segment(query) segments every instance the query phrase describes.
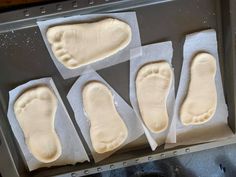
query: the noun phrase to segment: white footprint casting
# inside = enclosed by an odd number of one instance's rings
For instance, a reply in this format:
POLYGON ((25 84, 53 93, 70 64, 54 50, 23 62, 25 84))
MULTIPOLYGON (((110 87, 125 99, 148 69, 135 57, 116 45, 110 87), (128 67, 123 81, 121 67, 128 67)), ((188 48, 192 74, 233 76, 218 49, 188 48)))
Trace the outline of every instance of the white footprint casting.
POLYGON ((189 88, 185 99, 180 110, 180 117, 183 125, 193 125, 202 124, 210 120, 213 116, 216 110, 217 102, 217 95, 215 82, 216 68, 216 62, 215 58, 211 55, 207 53, 198 53, 193 59, 191 66, 190 75, 190 79, 189 88))
POLYGON ((101 60, 114 54, 126 47, 130 43, 132 34, 131 29, 129 25, 119 20, 110 18, 106 18, 97 22, 86 23, 82 23, 69 25, 65 25, 55 26, 48 29, 47 34, 47 38, 51 46, 53 52, 57 59, 66 67, 70 69, 74 69, 87 64, 101 60))
POLYGON ((173 77, 173 73, 170 65, 164 61, 159 62, 151 63, 145 65, 140 68, 137 74, 136 81, 136 90, 139 108, 141 116, 143 120, 146 125, 152 132, 157 133, 161 132, 167 129, 169 120, 166 103, 173 77))
POLYGON ((115 149, 122 145, 127 138, 128 134, 128 131, 126 126, 116 109, 112 94, 110 90, 103 84, 97 81, 93 81, 86 84, 82 92, 84 108, 90 122, 90 134, 91 140, 94 150, 98 153, 104 153, 115 149))
POLYGON ((46 86, 37 86, 26 91, 19 96, 14 105, 14 111, 17 119, 24 134, 26 144, 31 152, 35 158, 41 162, 45 163, 49 163, 55 161, 60 157, 61 153, 61 145, 58 136, 55 131, 54 127, 54 123, 55 115, 57 107, 57 99, 50 89, 46 86))

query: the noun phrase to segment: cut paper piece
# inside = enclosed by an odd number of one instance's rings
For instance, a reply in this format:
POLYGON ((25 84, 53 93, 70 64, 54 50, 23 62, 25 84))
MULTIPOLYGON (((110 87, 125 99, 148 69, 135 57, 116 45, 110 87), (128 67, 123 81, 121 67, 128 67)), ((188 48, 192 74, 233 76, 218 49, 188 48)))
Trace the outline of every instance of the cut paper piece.
MULTIPOLYGON (((165 143, 168 131, 171 127, 173 121, 172 121, 175 99, 175 93, 174 74, 172 66, 171 66, 173 54, 173 49, 171 41, 166 41, 136 48, 131 50, 130 67, 130 83, 129 87, 130 101, 138 119, 142 122, 142 126, 150 146, 153 151, 159 146, 165 143), (156 118, 152 118, 157 122, 160 120, 157 116, 161 115, 167 118, 166 123, 164 120, 162 125, 153 131, 149 128, 147 123, 145 122, 144 117, 149 120, 150 114, 154 117, 156 114, 156 118), (161 91, 163 95, 159 96, 162 100, 155 100, 154 96, 159 97, 156 91, 160 92, 159 86, 167 85, 164 87, 170 87, 161 91), (139 74, 142 80, 139 84, 139 86, 137 86, 138 81, 137 81, 139 74), (160 108, 161 112, 160 113, 157 107, 161 103, 162 103, 160 108), (164 66, 164 64, 166 69, 162 70, 160 66, 164 66), (147 110, 146 111, 146 115, 143 114, 143 109, 147 110), (140 102, 143 102, 144 106, 140 105, 140 102), (170 78, 164 81, 163 78, 170 78), (140 95, 143 100, 143 101, 140 101, 140 95), (148 112, 153 111, 157 113, 148 112), (142 69, 145 72, 141 72, 142 69), (167 116, 165 112, 165 111, 167 111, 167 116), (138 55, 141 53, 143 55, 138 55), (142 77, 144 74, 144 78, 142 77)), ((151 127, 155 126, 150 123, 151 127)))
MULTIPOLYGON (((56 87, 52 78, 48 77, 49 78, 44 78, 33 80, 18 86, 9 92, 9 98, 7 116, 12 130, 18 144, 25 164, 29 171, 37 170, 38 168, 67 165, 70 164, 75 164, 79 162, 89 161, 89 158, 81 141, 79 135, 74 126, 72 122, 64 104, 56 87), (28 130, 33 128, 37 129, 37 133, 34 133, 32 137, 32 132, 30 131, 30 138, 34 138, 37 137, 35 141, 33 139, 33 144, 40 148, 45 145, 45 140, 49 140, 51 146, 53 142, 48 138, 53 134, 58 137, 61 148, 61 153, 59 157, 53 161, 45 163, 34 155, 32 151, 29 147, 27 143, 27 138, 30 139, 26 135, 29 131, 25 132, 22 127, 22 121, 18 120, 24 117, 23 121, 24 126, 26 122, 30 121, 30 123, 26 124, 28 130), (23 116, 28 109, 32 109, 31 116, 23 116), (24 110, 23 114, 19 117, 16 114, 23 110, 24 110), (44 135, 48 133, 49 135, 47 139, 43 139, 44 135), (50 119, 42 119, 42 117, 47 117, 50 119), (37 135, 39 131, 41 132, 39 136, 37 135), (53 115, 54 115, 53 121, 51 120, 53 115), (40 126, 45 123, 44 127, 40 126), (20 108, 18 107, 24 107, 24 109, 20 108), (33 109, 37 106, 36 110, 33 109), (39 103, 43 101, 43 104, 39 103), (52 106, 56 104, 56 107, 52 106), (48 103, 47 99, 50 100, 48 103), (34 97, 36 99, 31 99, 34 97), (27 118, 31 118, 30 120, 27 118)), ((45 152, 45 149, 37 149, 36 153, 41 152, 45 152)))
POLYGON ((21 127, 25 137, 25 141, 30 151, 36 159, 43 163, 47 163, 52 162, 56 160, 60 157, 61 153, 61 145, 58 136, 55 131, 54 127, 54 123, 55 115, 57 107, 57 98, 47 86, 37 86, 26 91, 22 94, 20 96, 16 101, 14 105, 14 110, 17 119, 21 127))
POLYGON ((167 109, 167 97, 169 94, 170 87, 172 82, 173 75, 171 66, 166 61, 162 61, 156 62, 146 64, 139 69, 136 79, 136 89, 138 102, 141 116, 146 126, 154 133, 159 133, 166 130, 168 126, 169 119, 167 109))
POLYGON ((210 120, 213 116, 215 114, 217 102, 217 95, 215 82, 216 68, 216 61, 214 57, 210 54, 206 53, 198 53, 194 58, 191 65, 190 74, 190 79, 189 88, 185 99, 180 110, 180 114, 181 122, 185 125, 203 124, 210 120))
POLYGON ((130 43, 132 34, 130 26, 126 23, 116 19, 112 18, 107 18, 96 22, 86 23, 81 23, 69 25, 61 25, 52 27, 48 29, 47 34, 47 38, 51 46, 53 52, 57 59, 66 67, 70 69, 74 69, 80 67, 80 66, 89 64, 113 55, 124 48, 130 43))
POLYGON ((136 142, 144 133, 141 121, 137 118, 134 111, 116 91, 97 73, 93 69, 89 72, 85 71, 76 81, 73 85, 68 93, 67 97, 75 115, 75 119, 87 144, 95 162, 99 162, 107 158, 119 150, 126 151, 133 142, 133 148, 141 142, 136 142), (96 140, 98 138, 100 139, 97 142, 104 144, 104 139, 106 143, 108 141, 118 138, 120 133, 125 135, 124 137, 120 138, 119 143, 113 147, 108 151, 101 153, 99 153, 105 150, 98 150, 91 137, 93 133, 96 140), (85 90, 89 99, 87 99, 87 105, 85 102, 85 90), (92 115, 95 121, 91 120, 92 115), (112 115, 109 117, 107 116, 112 115))
POLYGON ((94 150, 98 153, 103 153, 111 151, 117 148, 124 143, 128 135, 128 131, 126 126, 116 109, 112 94, 110 90, 105 85, 100 82, 96 81, 91 81, 84 86, 83 93, 83 102, 85 111, 90 122, 90 134, 91 140, 94 150))
MULTIPOLYGON (((94 71, 109 67, 126 61, 130 60, 130 50, 137 47, 141 47, 141 42, 138 23, 137 19, 136 12, 124 12, 120 13, 112 13, 98 14, 76 15, 64 17, 54 18, 49 17, 37 21, 38 26, 40 30, 43 40, 50 55, 51 59, 60 73, 64 79, 68 79, 74 77, 87 73, 91 72, 91 70, 87 70, 87 67, 92 68, 94 71), (110 37, 108 43, 112 43, 112 41, 123 38, 122 34, 123 35, 128 35, 128 37, 125 37, 124 41, 120 41, 120 43, 116 43, 117 47, 109 46, 109 50, 105 51, 112 55, 106 57, 103 59, 98 59, 89 61, 86 63, 79 63, 79 65, 72 63, 78 60, 70 60, 71 68, 66 67, 54 53, 52 46, 48 39, 48 30, 54 27, 64 26, 88 26, 95 25, 99 23, 105 20, 112 20, 116 23, 122 24, 117 29, 116 26, 118 25, 109 25, 112 30, 102 34, 101 36, 107 35, 113 33, 116 29, 120 31, 110 37), (118 50, 115 53, 111 54, 110 48, 118 50), (123 33, 127 30, 124 28, 131 28, 126 32, 129 34, 123 33), (128 43, 126 47, 125 45, 126 41, 128 43), (121 48, 123 44, 123 48, 121 48)), ((79 42, 73 45, 72 49, 73 49, 72 53, 68 56, 63 54, 65 54, 64 50, 60 50, 59 54, 64 56, 61 58, 69 63, 69 59, 74 52, 74 50, 82 40, 80 38, 79 42)), ((92 53, 91 51, 96 51, 95 45, 98 46, 98 41, 93 43, 89 46, 85 48, 89 53, 89 58, 92 53)), ((77 38, 72 36, 70 32, 66 32, 66 35, 70 37, 69 43, 73 43, 77 38)), ((62 46, 62 43, 60 39, 56 44, 55 49, 59 47, 59 50, 62 46)), ((97 34, 97 30, 94 35, 89 36, 89 40, 85 41, 87 42, 91 41, 93 36, 97 34)), ((106 44, 104 40, 99 45, 99 49, 106 44)), ((79 56, 87 55, 83 49, 79 56)), ((77 32, 73 32, 77 37, 82 33, 77 32)), ((63 35, 58 35, 59 39, 64 38, 63 35)), ((68 30, 71 31, 77 31, 75 30, 68 30)), ((138 52, 137 55, 141 55, 138 52)))
MULTIPOLYGON (((171 148, 184 145, 190 145, 221 140, 231 137, 234 135, 228 124, 228 110, 224 95, 224 93, 220 69, 220 62, 225 58, 219 58, 218 54, 217 37, 217 32, 213 29, 209 29, 202 31, 193 33, 187 35, 184 43, 183 50, 183 59, 179 82, 178 89, 176 96, 172 127, 169 131, 165 145, 165 149, 171 148), (215 111, 212 112, 212 118, 206 122, 201 124, 188 124, 188 126, 184 125, 182 122, 180 113, 184 102, 185 102, 189 92, 192 73, 192 66, 196 67, 200 63, 196 62, 201 60, 202 56, 197 56, 201 53, 207 54, 211 55, 210 61, 214 59, 211 68, 216 71, 211 71, 214 82, 214 84, 212 83, 207 83, 208 87, 214 87, 215 83, 216 94, 217 96, 214 98, 208 98, 211 99, 217 99, 215 111), (199 58, 195 61, 196 57, 199 58), (172 135, 176 134, 176 136, 172 135)), ((199 87, 204 87, 204 85, 199 82, 199 87)), ((206 76, 202 76, 202 79, 206 79, 206 76)), ((200 98, 194 98, 194 100, 198 100, 200 98)), ((200 88, 197 92, 201 92, 200 88)), ((200 68, 205 70, 204 68, 200 68)), ((213 100, 206 100, 211 101, 213 100)))

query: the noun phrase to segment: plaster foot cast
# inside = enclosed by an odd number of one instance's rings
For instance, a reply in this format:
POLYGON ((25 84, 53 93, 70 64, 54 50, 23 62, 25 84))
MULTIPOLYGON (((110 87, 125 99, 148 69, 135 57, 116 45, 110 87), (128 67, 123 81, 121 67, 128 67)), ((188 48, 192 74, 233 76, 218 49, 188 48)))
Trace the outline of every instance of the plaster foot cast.
POLYGON ((94 150, 98 153, 104 153, 115 149, 122 145, 127 138, 128 134, 128 131, 126 126, 116 109, 112 94, 110 90, 103 84, 97 81, 92 81, 85 85, 82 93, 83 95, 83 102, 85 111, 91 124, 90 131, 90 135, 92 143, 94 150))
POLYGON ((55 131, 54 127, 54 123, 55 115, 57 107, 57 99, 50 89, 46 86, 37 86, 26 91, 22 94, 20 96, 16 101, 14 105, 14 111, 17 119, 23 131, 26 143, 30 151, 37 160, 44 163, 48 163, 52 162, 56 160, 60 157, 61 153, 61 145, 58 136, 55 131))
POLYGON ((140 68, 137 74, 136 81, 136 90, 139 108, 141 116, 143 120, 146 125, 152 132, 157 133, 167 130, 169 120, 166 103, 173 77, 172 67, 165 61, 159 61, 161 62, 150 63, 145 65, 140 68))
POLYGON ((110 18, 106 18, 106 19, 98 21, 99 22, 84 23, 69 25, 65 25, 57 26, 49 28, 47 32, 47 36, 48 40, 51 45, 52 50, 57 59, 66 67, 70 69, 74 69, 79 67, 96 61, 101 60, 114 54, 126 47, 130 43, 131 39, 131 29, 129 25, 119 20, 110 18))
POLYGON ((198 53, 193 59, 192 64, 191 62, 190 79, 189 88, 185 99, 180 110, 180 115, 181 121, 183 125, 191 125, 202 124, 210 120, 213 116, 216 110, 217 100, 217 95, 215 82, 216 68, 216 62, 215 58, 211 55, 207 53, 198 53))

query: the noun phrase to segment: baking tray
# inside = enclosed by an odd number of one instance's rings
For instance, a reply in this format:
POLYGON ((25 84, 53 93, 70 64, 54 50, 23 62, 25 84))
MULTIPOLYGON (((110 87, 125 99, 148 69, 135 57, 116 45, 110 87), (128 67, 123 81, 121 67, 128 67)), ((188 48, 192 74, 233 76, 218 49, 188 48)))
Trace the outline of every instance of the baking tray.
MULTIPOLYGON (((54 65, 45 46, 39 30, 36 24, 36 19, 42 19, 79 14, 109 12, 136 11, 140 30, 142 45, 169 40, 173 40, 174 54, 173 65, 175 69, 176 83, 176 89, 178 86, 179 75, 181 68, 184 37, 186 34, 210 28, 217 29, 218 47, 225 95, 229 110, 229 125, 233 132, 235 132, 236 121, 235 116, 235 103, 236 97, 235 92, 236 84, 235 79, 236 73, 235 55, 236 9, 236 2, 233 0, 178 0, 174 1, 158 0, 83 0, 79 1, 67 1, 59 3, 19 10, 0 14, 0 121, 0 172, 3 177, 26 176, 70 176, 75 177, 128 166, 170 157, 225 145, 229 144, 236 143, 235 137, 222 141, 186 146, 177 147, 169 150, 164 150, 162 145, 153 153, 144 138, 134 144, 129 146, 124 150, 119 151, 110 157, 96 164, 94 162, 40 169, 29 173, 26 167, 23 158, 12 132, 6 116, 8 100, 8 91, 25 82, 33 79, 50 76, 53 78, 78 132, 81 135, 72 113, 72 110, 66 98, 66 94, 76 78, 65 80, 63 79, 54 65)), ((129 104, 129 62, 125 62, 99 71, 98 72, 129 104)))

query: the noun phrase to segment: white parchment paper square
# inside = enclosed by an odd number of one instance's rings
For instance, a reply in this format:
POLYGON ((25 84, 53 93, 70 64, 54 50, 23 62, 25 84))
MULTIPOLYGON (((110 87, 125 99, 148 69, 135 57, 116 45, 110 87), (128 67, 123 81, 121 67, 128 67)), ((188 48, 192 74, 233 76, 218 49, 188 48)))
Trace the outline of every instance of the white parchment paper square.
POLYGON ((176 127, 177 128, 170 129, 171 133, 167 136, 171 136, 176 132, 176 144, 167 144, 165 148, 171 148, 175 146, 182 145, 187 145, 206 142, 213 141, 224 138, 231 137, 233 134, 230 128, 229 128, 227 119, 228 115, 228 111, 224 95, 221 76, 220 69, 220 65, 219 61, 217 43, 217 39, 215 30, 211 29, 187 35, 184 45, 183 56, 183 62, 178 90, 176 98, 174 113, 174 117, 173 117, 176 127), (190 78, 190 70, 191 62, 195 55, 200 52, 205 52, 209 53, 215 57, 217 66, 215 81, 217 92, 217 106, 216 111, 212 119, 206 123, 201 125, 187 126, 182 125, 179 115, 179 111, 184 100, 187 92, 190 78))
POLYGON ((80 75, 82 73, 88 72, 91 70, 86 70, 86 66, 90 66, 93 70, 97 70, 111 66, 129 60, 130 56, 130 49, 135 48, 141 46, 141 44, 138 24, 136 14, 135 12, 126 12, 122 13, 101 14, 79 15, 68 17, 52 19, 44 21, 38 21, 37 23, 40 29, 43 39, 51 57, 54 63, 64 79, 66 79, 80 75), (80 23, 86 22, 90 22, 98 21, 105 18, 109 18, 109 17, 121 20, 121 21, 125 22, 130 25, 132 32, 132 37, 130 42, 129 45, 117 53, 111 56, 99 61, 82 66, 76 69, 69 69, 59 62, 52 52, 51 47, 47 39, 46 34, 47 31, 49 27, 60 25, 80 23))
POLYGON ((127 144, 137 139, 142 135, 144 134, 142 126, 140 121, 137 119, 135 114, 133 110, 116 92, 105 80, 94 71, 95 72, 90 72, 86 74, 81 75, 79 79, 75 82, 68 94, 67 97, 72 108, 74 112, 76 120, 87 143, 95 161, 96 162, 98 162, 108 157, 119 149, 126 145, 127 144), (106 85, 112 93, 115 105, 118 112, 127 127, 128 131, 128 136, 125 142, 118 148, 112 151, 105 153, 101 154, 97 153, 96 152, 93 147, 92 144, 90 137, 90 124, 89 120, 86 116, 86 113, 84 112, 83 105, 82 92, 84 85, 91 81, 98 81, 106 85))
POLYGON ((168 130, 172 121, 172 117, 173 113, 175 98, 174 78, 174 74, 173 73, 173 77, 171 85, 167 99, 167 108, 169 119, 169 123, 168 128, 166 131, 159 133, 154 133, 149 130, 146 126, 141 117, 137 99, 135 82, 137 74, 140 68, 146 64, 149 63, 161 61, 165 61, 169 63, 171 65, 173 53, 172 42, 170 41, 166 41, 168 42, 163 42, 149 45, 141 47, 131 50, 130 69, 130 100, 133 108, 138 118, 142 121, 142 125, 144 129, 147 138, 152 149, 153 150, 155 150, 157 146, 164 144, 167 136, 168 130))
POLYGON ((54 83, 51 78, 43 78, 41 79, 33 80, 26 83, 17 87, 9 92, 9 100, 8 111, 7 115, 13 132, 22 151, 27 164, 30 171, 37 169, 37 168, 54 166, 70 164, 74 164, 78 162, 90 161, 80 139, 74 127, 67 111, 62 101, 54 83), (24 140, 24 135, 22 130, 15 116, 14 109, 14 104, 17 98, 26 90, 33 87, 37 86, 40 85, 45 85, 49 87, 53 91, 56 96, 58 100, 58 106, 56 111, 55 124, 55 128, 56 132, 59 137, 61 143, 62 149, 62 153, 60 157, 55 161, 51 163, 43 163, 37 160, 30 152, 24 140))

